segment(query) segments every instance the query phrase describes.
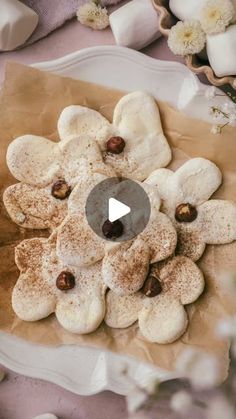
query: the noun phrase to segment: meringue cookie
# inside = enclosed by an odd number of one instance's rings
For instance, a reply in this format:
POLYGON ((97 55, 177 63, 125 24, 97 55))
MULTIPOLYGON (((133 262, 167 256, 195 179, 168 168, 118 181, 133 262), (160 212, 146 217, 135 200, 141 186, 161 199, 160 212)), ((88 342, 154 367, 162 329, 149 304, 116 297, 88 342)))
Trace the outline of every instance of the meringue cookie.
POLYGON ((159 196, 157 201, 155 201, 155 207, 152 206, 151 215, 146 227, 133 241, 125 243, 120 243, 114 247, 106 247, 102 265, 102 271, 104 283, 113 291, 118 294, 123 295, 131 294, 139 290, 142 286, 148 274, 150 264, 166 259, 174 253, 177 241, 177 237, 175 229, 170 220, 166 215, 159 212, 160 204, 159 196))
POLYGON ((104 161, 114 168, 118 176, 126 177, 137 180, 143 180, 155 169, 166 166, 171 159, 171 151, 163 132, 158 108, 154 98, 147 93, 138 91, 123 96, 116 106, 114 111, 113 124, 111 124, 99 113, 88 108, 76 105, 70 106, 64 109, 61 114, 58 121, 58 131, 62 141, 66 141, 79 135, 84 134, 90 135, 94 140, 98 142, 103 153, 104 161), (125 146, 124 151, 120 154, 113 154, 106 151, 106 142, 113 136, 121 136, 125 141, 125 146))
POLYGON ((161 285, 161 290, 159 294, 153 297, 147 297, 144 293, 140 292, 130 295, 122 296, 112 291, 109 291, 106 298, 107 308, 105 319, 106 324, 111 327, 118 328, 125 328, 131 325, 138 319, 140 332, 148 341, 163 344, 174 342, 184 333, 188 325, 188 319, 183 305, 192 303, 197 300, 203 291, 204 287, 204 279, 202 273, 194 263, 189 259, 183 256, 178 256, 168 260, 154 265, 149 274, 158 279, 161 285))
POLYGON ((68 195, 61 199, 57 199, 52 193, 52 189, 56 182, 61 180, 67 184, 68 190, 73 188, 83 177, 89 173, 93 174, 94 172, 114 176, 114 170, 103 163, 102 156, 98 146, 94 141, 87 136, 74 138, 64 143, 55 143, 42 137, 27 135, 16 139, 9 145, 7 153, 7 164, 12 174, 21 182, 9 187, 4 191, 3 200, 6 208, 10 216, 15 223, 25 228, 42 229, 49 228, 53 229, 61 223, 67 214, 68 195))
MULTIPOLYGON (((68 200, 68 214, 58 229, 57 246, 57 255, 66 263, 78 266, 86 266, 103 259, 103 268, 102 266, 103 279, 106 285, 120 293, 131 293, 138 290, 142 285, 146 277, 149 268, 149 264, 162 260, 172 255, 175 249, 177 241, 177 237, 176 232, 171 222, 167 216, 159 211, 161 202, 156 188, 146 184, 141 184, 147 193, 149 197, 151 209, 150 217, 146 226, 142 232, 137 235, 135 239, 127 242, 117 242, 112 246, 105 240, 97 235, 89 225, 86 217, 85 208, 86 201, 89 194, 94 185, 102 180, 101 175, 94 174, 93 178, 89 175, 82 180, 80 185, 77 185, 68 200)), ((124 181, 117 184, 117 193, 119 193, 119 187, 124 181)), ((127 227, 132 230, 132 225, 127 227)))
POLYGON ((16 248, 15 260, 20 271, 20 275, 13 290, 12 299, 12 307, 18 317, 25 321, 36 321, 46 317, 55 312, 57 318, 59 322, 64 328, 73 333, 84 334, 92 332, 99 326, 103 319, 105 314, 105 297, 106 287, 102 281, 101 268, 101 263, 95 264, 88 268, 80 268, 64 264, 56 255, 56 232, 48 239, 37 238, 23 241, 16 248), (59 290, 56 284, 58 276, 64 272, 69 272, 74 276, 75 284, 71 289, 59 290))
POLYGON ((167 169, 160 169, 156 171, 148 178, 146 182, 156 186, 163 201, 162 207, 162 211, 170 217, 177 230, 178 238, 177 252, 189 257, 195 261, 201 257, 204 251, 206 244, 222 244, 229 243, 236 240, 236 203, 224 200, 208 200, 221 184, 222 178, 221 172, 215 164, 208 160, 201 158, 195 158, 188 161, 175 172, 167 169), (185 212, 184 216, 185 220, 179 217, 182 208, 185 212), (191 220, 186 220, 186 211, 188 216, 190 216, 191 220))

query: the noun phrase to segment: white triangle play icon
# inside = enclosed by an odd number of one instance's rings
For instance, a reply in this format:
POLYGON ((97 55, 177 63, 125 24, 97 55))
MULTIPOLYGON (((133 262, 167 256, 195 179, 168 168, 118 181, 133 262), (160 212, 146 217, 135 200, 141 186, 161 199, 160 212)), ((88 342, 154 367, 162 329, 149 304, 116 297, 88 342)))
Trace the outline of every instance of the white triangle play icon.
POLYGON ((130 207, 117 200, 114 198, 109 198, 109 200, 108 217, 110 222, 113 222, 130 213, 131 211, 130 207))

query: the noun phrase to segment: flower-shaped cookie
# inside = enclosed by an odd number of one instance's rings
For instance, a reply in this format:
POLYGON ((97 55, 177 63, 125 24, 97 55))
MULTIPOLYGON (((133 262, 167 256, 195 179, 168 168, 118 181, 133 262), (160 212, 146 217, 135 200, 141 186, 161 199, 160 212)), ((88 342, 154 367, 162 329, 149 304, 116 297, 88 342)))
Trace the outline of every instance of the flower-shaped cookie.
POLYGON ((69 194, 78 181, 86 172, 94 172, 103 173, 107 175, 114 175, 113 169, 103 163, 102 155, 98 146, 94 141, 87 136, 78 137, 65 142, 55 143, 45 138, 31 135, 26 135, 17 138, 12 142, 8 148, 7 155, 7 163, 10 170, 13 175, 20 183, 12 185, 5 190, 3 197, 5 206, 10 216, 14 222, 26 228, 36 228, 40 229, 49 228, 54 228, 60 224, 64 218, 67 212, 67 202, 69 194))
MULTIPOLYGON (((84 177, 82 183, 77 185, 69 198, 68 205, 68 214, 58 229, 57 248, 57 254, 65 263, 78 266, 86 266, 100 260, 104 257, 102 270, 104 283, 110 288, 115 291, 122 294, 129 294, 139 290, 142 286, 148 272, 150 263, 152 263, 163 260, 173 254, 176 246, 177 238, 176 232, 169 218, 164 214, 159 211, 160 205, 160 199, 158 194, 156 188, 146 184, 141 184, 149 198, 151 209, 150 218, 145 228, 135 239, 124 242, 116 242, 112 244, 96 234, 89 225, 84 210, 87 196, 94 185, 98 183, 98 175, 95 173, 92 179, 90 175, 86 181, 84 177)), ((125 182, 123 179, 121 183, 125 182)))
POLYGON ((188 318, 184 306, 197 300, 203 291, 204 287, 204 279, 202 273, 194 262, 184 256, 178 256, 166 261, 153 265, 141 291, 129 296, 120 296, 112 291, 108 291, 106 299, 107 308, 105 320, 108 326, 116 328, 124 328, 128 327, 138 320, 141 333, 148 341, 163 344, 172 342, 178 339, 185 331, 188 325, 188 318))
POLYGON ((98 112, 89 108, 77 105, 69 106, 63 110, 58 122, 58 130, 60 137, 63 141, 85 134, 91 136, 94 140, 98 142, 103 152, 104 161, 112 166, 115 170, 117 175, 141 181, 147 178, 150 173, 157 168, 164 167, 171 161, 171 151, 163 132, 158 107, 153 97, 146 93, 137 91, 124 96, 115 107, 112 125, 98 112))
POLYGON ((208 160, 201 158, 195 158, 188 161, 175 172, 167 169, 160 169, 153 172, 147 180, 147 184, 156 185, 163 202, 162 209, 171 219, 177 229, 178 239, 177 252, 191 258, 192 260, 197 261, 202 255, 207 244, 222 244, 229 243, 236 240, 236 203, 229 201, 216 199, 208 200, 221 184, 222 176, 220 171, 215 164, 208 160))
POLYGON ((89 333, 93 331, 99 326, 103 319, 105 314, 105 297, 106 287, 102 282, 101 266, 100 262, 86 268, 73 267, 62 263, 58 258, 56 254, 56 232, 48 239, 36 238, 23 241, 17 246, 15 255, 16 263, 20 271, 20 275, 13 291, 12 298, 12 303, 13 309, 19 318, 26 321, 36 321, 44 318, 55 312, 57 318, 59 322, 63 327, 71 332, 81 334, 89 333))

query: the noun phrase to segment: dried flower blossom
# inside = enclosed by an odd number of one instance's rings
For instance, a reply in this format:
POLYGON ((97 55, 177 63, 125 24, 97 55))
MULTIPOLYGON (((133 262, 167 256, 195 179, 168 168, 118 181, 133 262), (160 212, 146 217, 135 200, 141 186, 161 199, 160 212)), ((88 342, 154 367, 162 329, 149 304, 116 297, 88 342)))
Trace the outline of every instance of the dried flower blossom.
POLYGON ((231 0, 208 0, 201 10, 200 22, 205 33, 210 34, 214 34, 224 32, 226 28, 230 23, 234 16, 235 12, 234 7, 231 0))
POLYGON ((204 47, 206 39, 205 33, 203 31, 199 22, 194 20, 189 21, 184 22, 180 21, 175 25, 171 28, 168 40, 168 45, 171 50, 174 54, 184 56, 190 54, 195 54, 200 52, 204 47))
POLYGON ((96 30, 100 30, 105 29, 108 25, 109 27, 109 19, 108 14, 106 8, 103 8, 99 5, 98 5, 91 1, 88 2, 79 7, 77 11, 77 15, 78 21, 82 24, 90 27, 96 30))

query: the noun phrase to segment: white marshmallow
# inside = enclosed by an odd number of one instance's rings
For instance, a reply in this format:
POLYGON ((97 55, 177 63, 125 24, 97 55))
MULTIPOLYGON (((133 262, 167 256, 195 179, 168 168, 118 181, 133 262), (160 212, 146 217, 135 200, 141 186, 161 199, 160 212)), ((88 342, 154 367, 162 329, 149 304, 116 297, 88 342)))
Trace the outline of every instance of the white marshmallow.
POLYGON ((200 15, 200 12, 203 6, 206 2, 206 0, 189 0, 185 1, 181 0, 170 0, 169 5, 170 9, 175 16, 179 19, 181 20, 198 19, 200 15))
POLYGON ((212 68, 217 76, 219 77, 236 75, 236 25, 232 25, 227 28, 225 32, 213 35, 207 35, 207 52, 208 58, 212 68))
POLYGON ((111 14, 109 19, 111 28, 117 44, 121 46, 129 47, 138 50, 146 46, 160 37, 158 20, 158 16, 152 4, 152 0, 133 0, 128 3, 111 14))
POLYGON ((23 44, 30 36, 36 27, 38 23, 38 15, 30 8, 25 5, 21 2, 17 0, 1 0, 0 23, 0 50, 5 51, 12 50, 23 44))

